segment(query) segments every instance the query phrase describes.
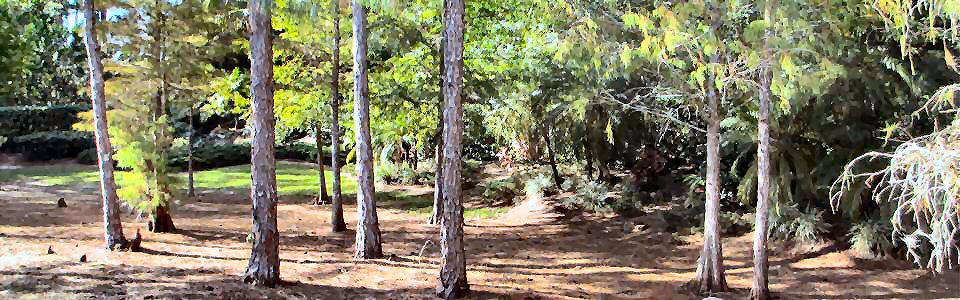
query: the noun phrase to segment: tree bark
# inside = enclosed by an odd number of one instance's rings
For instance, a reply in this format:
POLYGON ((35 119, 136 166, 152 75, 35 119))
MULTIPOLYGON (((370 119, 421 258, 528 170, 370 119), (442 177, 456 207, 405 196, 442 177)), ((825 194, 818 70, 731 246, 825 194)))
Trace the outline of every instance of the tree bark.
MULTIPOLYGON (((725 271, 723 263, 722 244, 718 223, 720 190, 720 156, 719 152, 720 138, 720 124, 719 101, 715 84, 715 76, 711 71, 708 75, 705 88, 708 111, 705 117, 707 125, 707 158, 706 191, 704 223, 704 244, 698 264, 696 276, 692 283, 695 289, 701 294, 708 294, 728 291, 729 288, 725 280, 725 271)), ((710 63, 717 63, 719 59, 717 53, 709 57, 710 63)))
POLYGON ((324 158, 322 150, 322 143, 320 126, 318 124, 315 129, 315 141, 317 149, 317 158, 319 182, 319 186, 318 195, 313 204, 316 205, 322 205, 330 203, 330 197, 327 191, 326 186, 324 158))
POLYGON ((174 222, 172 221, 172 217, 169 213, 166 205, 158 205, 155 209, 148 229, 152 232, 161 233, 166 233, 175 232, 176 228, 174 222))
POLYGON ((443 206, 443 159, 444 137, 443 135, 445 123, 444 116, 444 101, 443 92, 445 68, 444 58, 445 40, 445 32, 441 32, 441 39, 437 55, 439 60, 440 88, 440 94, 438 98, 438 125, 436 137, 437 141, 435 152, 435 169, 434 192, 434 198, 431 216, 428 221, 429 224, 440 224, 442 218, 443 206))
POLYGON ((558 191, 562 191, 562 184, 563 180, 560 176, 557 166, 556 159, 552 149, 550 131, 551 133, 550 125, 546 124, 543 128, 544 134, 544 139, 547 149, 547 153, 549 157, 549 162, 552 172, 552 177, 556 187, 558 191))
POLYGON ((441 269, 436 290, 437 296, 446 299, 451 299, 464 296, 470 290, 467 280, 464 244, 462 192, 461 180, 462 160, 463 110, 462 106, 464 27, 464 0, 444 0, 444 7, 444 77, 444 84, 442 90, 444 98, 444 118, 447 124, 444 128, 443 169, 443 206, 440 241, 441 249, 441 269))
MULTIPOLYGON (((753 250, 754 276, 750 295, 750 299, 759 300, 771 299, 768 284, 767 230, 769 214, 769 183, 770 165, 769 161, 770 145, 769 122, 769 106, 771 95, 770 87, 772 78, 772 63, 768 47, 768 43, 773 34, 772 29, 766 28, 762 51, 763 63, 761 67, 759 91, 758 132, 759 143, 757 157, 758 162, 757 177, 757 203, 753 250)), ((765 18, 769 24, 773 24, 772 15, 773 4, 771 0, 765 4, 765 18)))
POLYGON ((357 200, 358 214, 358 223, 356 233, 355 259, 370 259, 382 257, 381 236, 376 209, 374 180, 373 173, 371 136, 369 124, 369 112, 367 50, 367 27, 366 13, 361 0, 353 0, 354 70, 355 77, 354 86, 354 117, 355 121, 358 186, 357 200))
POLYGON ((194 117, 195 113, 193 104, 192 103, 189 112, 189 120, 188 143, 187 147, 188 153, 188 197, 192 198, 196 197, 195 193, 194 172, 193 147, 195 140, 195 134, 194 117))
POLYGON ((112 146, 109 138, 104 88, 103 69, 96 29, 96 18, 94 17, 93 0, 83 0, 83 12, 85 20, 84 29, 85 45, 87 53, 89 68, 89 82, 91 93, 91 100, 94 113, 94 122, 97 151, 104 226, 104 237, 106 249, 114 250, 124 248, 128 245, 123 233, 120 215, 119 199, 116 190, 116 185, 114 177, 114 162, 112 158, 112 146))
POLYGON ((343 215, 343 211, 341 185, 341 169, 339 157, 340 153, 340 126, 339 122, 340 110, 339 75, 340 29, 339 25, 340 13, 339 0, 332 0, 333 26, 333 42, 331 63, 332 67, 331 76, 331 93, 332 97, 331 106, 332 113, 331 136, 331 163, 333 179, 333 186, 331 216, 331 228, 332 232, 341 232, 347 230, 343 215))
POLYGON ((252 182, 251 191, 253 226, 253 245, 250 259, 243 278, 244 282, 263 286, 274 287, 280 280, 279 237, 277 222, 277 198, 275 152, 275 124, 273 94, 274 87, 273 80, 271 6, 270 1, 258 0, 251 0, 248 7, 249 11, 251 63, 252 119, 252 147, 251 162, 252 182))

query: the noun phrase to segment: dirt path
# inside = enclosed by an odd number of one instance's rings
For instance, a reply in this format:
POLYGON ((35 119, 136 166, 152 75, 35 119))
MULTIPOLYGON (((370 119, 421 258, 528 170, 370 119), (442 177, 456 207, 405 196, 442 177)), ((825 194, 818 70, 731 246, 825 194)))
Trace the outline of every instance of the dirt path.
MULTIPOLYGON (((329 208, 310 206, 306 197, 282 197, 279 209, 282 257, 282 278, 290 283, 276 289, 256 289, 239 282, 251 250, 244 240, 250 227, 249 204, 245 194, 232 191, 206 190, 200 200, 183 200, 172 217, 181 231, 173 234, 144 234, 145 253, 114 253, 101 249, 102 233, 96 187, 48 187, 20 183, 2 186, 0 203, 0 298, 72 299, 77 298, 138 299, 430 299, 438 270, 437 227, 424 224, 423 217, 400 210, 380 208, 379 214, 387 258, 360 262, 352 261, 353 233, 335 234, 328 232, 329 208), (66 196, 69 208, 56 208, 55 200, 66 196), (89 262, 79 263, 79 256, 86 254, 89 262), (57 254, 45 254, 49 245, 57 254)), ((693 277, 699 242, 696 236, 674 238, 670 233, 647 231, 625 234, 622 223, 615 219, 586 216, 567 218, 538 209, 521 212, 512 211, 494 220, 468 220, 465 228, 472 299, 693 299, 678 286, 693 277)), ((902 262, 873 262, 854 259, 845 253, 822 250, 793 256, 776 253, 771 258, 771 289, 784 299, 829 298, 926 299, 960 297, 960 274, 953 272, 936 276, 902 262)), ((751 282, 750 241, 747 236, 724 239, 729 284, 739 290, 728 298, 740 298, 751 282)), ((131 237, 137 228, 145 228, 145 222, 127 214, 123 219, 126 234, 131 237)), ((355 228, 355 206, 349 202, 345 209, 348 227, 355 228)))

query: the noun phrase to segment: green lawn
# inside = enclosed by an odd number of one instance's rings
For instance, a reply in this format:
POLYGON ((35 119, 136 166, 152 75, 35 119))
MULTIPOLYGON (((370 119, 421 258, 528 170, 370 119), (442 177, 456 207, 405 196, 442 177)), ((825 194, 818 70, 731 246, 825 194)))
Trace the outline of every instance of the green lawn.
MULTIPOLYGON (((0 170, 0 183, 9 183, 17 180, 36 181, 46 185, 57 185, 62 186, 95 184, 99 181, 96 166, 70 165, 46 165, 30 166, 12 170, 0 170)), ((312 195, 316 193, 319 181, 316 169, 311 165, 279 161, 277 167, 278 192, 282 195, 312 195)), ((241 165, 198 172, 194 175, 196 187, 202 189, 216 189, 220 188, 237 189, 249 189, 250 183, 250 165, 241 165)), ((342 191, 346 194, 356 193, 356 182, 351 176, 342 176, 342 191)), ((326 170, 327 183, 328 189, 332 189, 332 174, 331 170, 326 170)), ((118 185, 123 185, 125 180, 125 172, 117 172, 118 185)), ((186 173, 181 173, 177 175, 181 182, 186 182, 186 173)))
MULTIPOLYGON (((0 183, 11 183, 17 181, 39 182, 45 185, 59 186, 96 185, 99 179, 96 166, 64 164, 60 165, 45 165, 29 166, 13 170, 0 170, 0 183)), ((277 165, 278 191, 280 195, 298 195, 311 196, 316 194, 319 181, 315 167, 307 164, 279 161, 277 165)), ((195 186, 199 189, 225 189, 248 190, 250 183, 250 165, 241 165, 204 171, 195 173, 195 186)), ((414 195, 396 192, 377 192, 378 207, 402 210, 419 216, 428 217, 432 209, 432 194, 414 195)), ((506 212, 507 208, 483 208, 466 208, 463 215, 467 219, 484 219, 496 217, 506 212)), ((356 193, 357 185, 353 176, 342 176, 342 192, 347 195, 356 193)), ((326 173, 328 189, 332 189, 332 172, 328 169, 326 173)), ((122 186, 126 177, 124 172, 117 172, 118 184, 122 186)), ((186 173, 180 173, 177 175, 184 186, 186 181, 186 173)))

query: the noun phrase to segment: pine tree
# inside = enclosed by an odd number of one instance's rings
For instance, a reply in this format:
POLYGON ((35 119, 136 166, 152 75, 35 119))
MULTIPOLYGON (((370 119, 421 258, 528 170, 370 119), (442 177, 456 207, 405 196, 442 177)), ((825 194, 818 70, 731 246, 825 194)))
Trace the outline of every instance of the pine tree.
POLYGON ((381 236, 376 209, 373 169, 373 159, 370 128, 370 118, 368 80, 367 41, 368 37, 366 13, 361 0, 352 0, 353 14, 354 56, 354 113, 356 144, 355 148, 357 160, 358 192, 357 191, 358 223, 356 233, 355 259, 369 259, 382 257, 381 236))
POLYGON ((443 197, 443 205, 440 236, 441 254, 441 268, 438 285, 436 289, 437 296, 444 299, 451 299, 464 296, 469 290, 466 273, 466 259, 464 249, 463 213, 461 175, 462 169, 463 112, 462 99, 464 32, 464 0, 444 0, 444 45, 443 49, 444 71, 442 92, 444 100, 444 125, 443 172, 444 172, 442 189, 443 197))
POLYGON ((340 29, 339 25, 340 17, 340 11, 339 0, 332 0, 333 33, 331 53, 331 157, 331 163, 333 179, 333 195, 331 213, 331 230, 334 232, 341 232, 347 230, 343 215, 343 211, 341 187, 341 169, 339 157, 340 153, 340 143, 341 131, 339 119, 340 113, 340 100, 339 82, 340 68, 339 64, 340 40, 340 29))
POLYGON ((273 66, 271 11, 271 0, 251 0, 248 5, 249 14, 251 59, 252 131, 251 171, 252 175, 251 198, 253 206, 253 247, 243 281, 257 285, 272 287, 280 282, 279 234, 277 223, 277 197, 275 151, 274 147, 275 137, 273 66))
POLYGON ((91 93, 91 98, 94 114, 94 122, 97 150, 100 184, 102 199, 102 207, 104 219, 104 236, 107 249, 125 248, 127 243, 122 230, 119 203, 114 176, 114 165, 112 157, 112 148, 108 128, 104 88, 103 67, 101 62, 99 44, 97 40, 96 20, 94 16, 93 0, 83 0, 83 6, 85 43, 88 56, 89 68, 89 78, 91 93))

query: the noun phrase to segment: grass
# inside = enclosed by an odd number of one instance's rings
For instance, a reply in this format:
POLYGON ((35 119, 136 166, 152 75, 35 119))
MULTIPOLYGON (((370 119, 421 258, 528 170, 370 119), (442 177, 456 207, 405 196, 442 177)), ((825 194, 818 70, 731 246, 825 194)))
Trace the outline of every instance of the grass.
MULTIPOLYGON (((29 166, 11 170, 0 170, 0 183, 11 183, 17 181, 34 181, 45 185, 58 186, 87 185, 96 184, 99 180, 96 166, 65 164, 63 165, 45 165, 29 166)), ((278 194, 283 195, 315 195, 319 185, 319 181, 316 169, 308 164, 279 161, 277 165, 277 176, 278 194)), ((250 185, 250 165, 241 165, 197 172, 194 176, 197 189, 231 189, 248 190, 250 185)), ((347 194, 355 193, 357 186, 355 180, 349 176, 342 176, 342 193, 347 194)), ((328 190, 332 190, 332 173, 329 169, 325 171, 328 190)), ((118 185, 123 185, 126 179, 125 172, 117 172, 118 185)), ((178 173, 177 178, 185 184, 186 180, 186 173, 178 173)))
MULTIPOLYGON (((35 182, 52 186, 67 186, 96 185, 99 180, 96 166, 64 164, 62 165, 43 165, 29 166, 11 170, 0 170, 0 183, 27 182, 35 182)), ((315 167, 309 164, 281 161, 277 162, 277 176, 278 194, 287 196, 292 195, 312 196, 316 194, 319 182, 315 167)), ((197 172, 194 176, 196 189, 219 189, 250 190, 250 165, 240 165, 197 172)), ((419 216, 427 217, 431 214, 433 201, 432 194, 414 195, 397 192, 377 192, 378 207, 401 210, 419 216)), ((507 208, 503 207, 489 208, 466 208, 463 215, 467 219, 485 219, 494 218, 506 212, 507 208)), ((342 176, 342 193, 347 194, 356 194, 357 184, 353 176, 342 176)), ((332 190, 332 172, 328 169, 326 175, 328 190, 332 190)), ((125 172, 117 172, 118 184, 122 186, 126 179, 125 172)), ((185 191, 186 173, 178 173, 177 176, 185 191)))

